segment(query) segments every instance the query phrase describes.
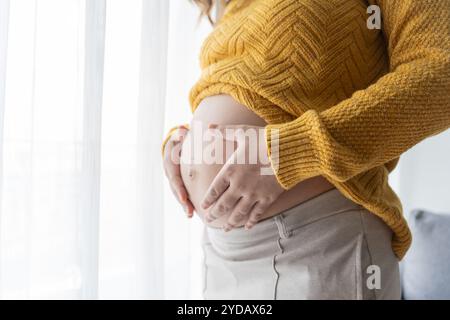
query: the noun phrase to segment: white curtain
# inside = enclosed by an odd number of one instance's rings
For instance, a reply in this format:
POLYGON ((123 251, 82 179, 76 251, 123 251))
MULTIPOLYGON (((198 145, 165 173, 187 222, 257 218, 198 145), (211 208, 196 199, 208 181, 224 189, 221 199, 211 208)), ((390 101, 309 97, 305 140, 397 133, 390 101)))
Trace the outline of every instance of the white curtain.
POLYGON ((199 298, 201 293, 201 253, 199 241, 201 227, 198 218, 189 221, 170 195, 161 169, 160 144, 167 127, 189 120, 188 91, 199 74, 197 57, 201 41, 210 29, 206 22, 197 25, 198 10, 186 0, 0 0, 0 298, 75 299, 96 299, 199 298))

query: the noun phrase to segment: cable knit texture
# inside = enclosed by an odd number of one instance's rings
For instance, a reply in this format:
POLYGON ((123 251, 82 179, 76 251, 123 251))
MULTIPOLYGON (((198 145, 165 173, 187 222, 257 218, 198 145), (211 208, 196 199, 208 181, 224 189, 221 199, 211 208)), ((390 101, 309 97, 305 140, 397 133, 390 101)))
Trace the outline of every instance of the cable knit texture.
POLYGON ((267 143, 272 161, 278 156, 279 164, 275 177, 286 190, 310 177, 322 175, 335 185, 345 196, 377 215, 394 230, 393 249, 400 260, 411 244, 411 234, 403 216, 401 202, 388 183, 388 175, 395 167, 401 154, 425 138, 441 132, 450 127, 450 0, 232 0, 223 17, 204 42, 200 56, 202 75, 191 91, 190 100, 193 112, 204 97, 217 94, 229 94, 267 121, 267 143), (367 28, 368 5, 378 5, 383 19, 381 30, 367 28), (275 129, 280 139, 271 139, 275 129))

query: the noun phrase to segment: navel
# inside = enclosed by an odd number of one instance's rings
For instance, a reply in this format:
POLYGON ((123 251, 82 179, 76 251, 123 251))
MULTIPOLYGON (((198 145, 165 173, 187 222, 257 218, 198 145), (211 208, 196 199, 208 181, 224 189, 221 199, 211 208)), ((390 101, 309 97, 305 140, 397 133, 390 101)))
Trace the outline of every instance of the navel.
POLYGON ((193 168, 189 168, 188 172, 188 176, 190 180, 193 180, 195 176, 195 170, 193 168))

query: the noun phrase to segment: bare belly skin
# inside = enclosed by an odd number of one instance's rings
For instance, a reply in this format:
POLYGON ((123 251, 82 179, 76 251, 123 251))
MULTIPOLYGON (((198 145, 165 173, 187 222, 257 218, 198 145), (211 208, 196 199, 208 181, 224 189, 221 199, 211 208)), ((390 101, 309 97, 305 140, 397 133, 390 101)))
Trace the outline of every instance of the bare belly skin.
MULTIPOLYGON (((224 125, 240 125, 265 126, 266 122, 246 107, 235 101, 231 96, 225 95, 216 95, 204 99, 197 108, 193 116, 193 122, 201 123, 203 128, 207 128, 208 124, 212 123, 224 125)), ((194 143, 195 130, 198 130, 196 126, 191 126, 191 130, 183 142, 182 155, 181 172, 183 180, 191 201, 196 209, 196 213, 203 219, 205 211, 201 208, 200 204, 211 183, 224 164, 211 164, 203 162, 197 163, 191 163, 194 161, 185 161, 192 158, 192 152, 186 150, 191 150, 194 143)), ((332 184, 322 176, 317 176, 301 182, 294 187, 282 193, 280 197, 272 204, 261 219, 266 219, 318 195, 334 188, 332 184)), ((226 221, 228 217, 227 215, 207 224, 212 227, 221 227, 226 221)), ((224 143, 224 149, 232 152, 235 146, 232 141, 224 143)), ((229 155, 224 153, 223 163, 229 155)), ((246 222, 242 222, 241 227, 246 222)))

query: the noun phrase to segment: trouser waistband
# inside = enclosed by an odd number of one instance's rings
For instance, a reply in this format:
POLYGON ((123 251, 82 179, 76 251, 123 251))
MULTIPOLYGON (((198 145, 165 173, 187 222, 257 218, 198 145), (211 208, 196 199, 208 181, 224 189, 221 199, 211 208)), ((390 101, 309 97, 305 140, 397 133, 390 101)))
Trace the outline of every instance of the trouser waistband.
POLYGON ((219 241, 234 242, 241 242, 262 240, 277 232, 281 238, 289 238, 290 230, 305 226, 318 220, 337 214, 354 210, 365 209, 360 205, 347 198, 337 189, 332 189, 282 212, 274 216, 261 221, 254 226, 249 231, 242 227, 235 228, 225 233, 221 228, 206 227, 209 236, 219 241))

